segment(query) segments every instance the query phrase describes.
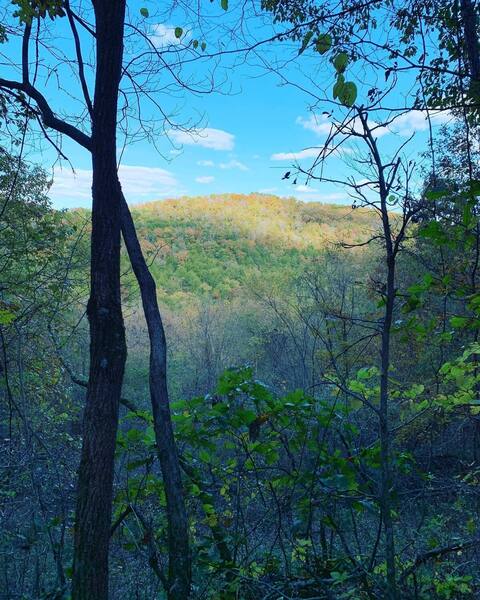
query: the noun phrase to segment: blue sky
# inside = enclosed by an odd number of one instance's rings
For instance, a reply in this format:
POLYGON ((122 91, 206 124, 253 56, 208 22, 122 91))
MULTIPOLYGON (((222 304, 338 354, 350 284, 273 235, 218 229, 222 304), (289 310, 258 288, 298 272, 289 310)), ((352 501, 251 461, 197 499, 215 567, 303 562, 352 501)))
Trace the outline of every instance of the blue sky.
MULTIPOLYGON (((350 201, 344 188, 328 183, 311 182, 308 187, 300 177, 296 187, 281 178, 297 159, 306 168, 314 161, 316 146, 322 146, 331 126, 331 119, 321 112, 332 109, 333 70, 328 58, 308 51, 298 58, 298 45, 275 43, 247 56, 237 55, 197 61, 181 73, 185 80, 200 85, 211 75, 214 61, 218 91, 211 94, 196 94, 184 91, 179 92, 169 83, 159 95, 160 101, 171 120, 199 126, 196 132, 177 131, 159 119, 154 141, 140 140, 124 145, 119 137, 120 177, 127 199, 131 204, 159 199, 195 195, 260 192, 296 197, 302 200, 341 203, 350 201), (269 72, 264 64, 273 65, 277 73, 269 72), (285 85, 286 78, 295 85, 285 85)), ((166 52, 166 60, 175 61, 184 46, 196 38, 208 40, 207 53, 214 53, 219 48, 232 48, 241 43, 234 35, 240 17, 232 4, 226 14, 214 3, 201 30, 185 5, 173 13, 159 12, 156 2, 131 2, 130 13, 148 34, 155 45, 166 52), (185 27, 180 41, 175 39, 174 28, 181 24, 185 27), (148 6, 150 13, 147 19, 139 18, 140 6, 148 6)), ((65 140, 62 146, 75 170, 65 162, 56 162, 54 152, 47 148, 31 157, 42 162, 53 173, 52 200, 57 208, 90 207, 90 156, 72 142, 65 140)), ((377 130, 384 152, 390 153, 414 132, 415 136, 406 151, 413 158, 427 146, 427 122, 423 114, 415 112, 401 117, 391 128, 377 130)), ((58 112, 74 113, 78 105, 68 97, 75 85, 70 75, 63 91, 55 90, 49 80, 51 102, 58 112)), ((328 160, 328 175, 335 179, 353 173, 350 163, 353 150, 350 144, 344 157, 337 155, 328 160)), ((243 35, 250 40, 271 35, 273 27, 264 16, 252 16, 243 35)), ((358 83, 360 100, 377 75, 353 67, 348 75, 358 83)), ((396 88, 394 95, 397 106, 408 105, 412 79, 407 79, 396 88)), ((160 116, 150 105, 144 113, 149 117, 160 116)), ((445 114, 434 118, 435 125, 445 122, 445 114)), ((343 109, 335 108, 334 117, 341 118, 343 109)), ((138 49, 126 49, 127 60, 138 49)), ((68 42, 65 41, 64 53, 68 54, 68 42)))

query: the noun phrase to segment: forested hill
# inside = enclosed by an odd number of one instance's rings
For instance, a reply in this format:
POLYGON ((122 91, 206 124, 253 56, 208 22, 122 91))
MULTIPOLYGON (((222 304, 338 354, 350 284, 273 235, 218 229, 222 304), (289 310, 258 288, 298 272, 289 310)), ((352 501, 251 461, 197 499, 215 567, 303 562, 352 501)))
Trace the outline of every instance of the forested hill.
POLYGON ((363 240, 378 226, 373 211, 366 209, 353 209, 347 205, 329 205, 316 202, 304 202, 261 194, 224 194, 208 196, 157 201, 135 206, 132 210, 143 249, 150 258, 152 271, 157 283, 160 295, 170 302, 177 302, 191 295, 205 294, 214 298, 227 298, 255 274, 280 279, 289 278, 297 272, 303 263, 310 262, 320 250, 331 248, 338 242, 356 243, 363 240))
POLYGON ((480 0, 381 0, 346 2, 338 0, 167 2, 112 0, 4 0, 0 8, 0 600, 480 600, 480 0), (166 199, 163 192, 198 194, 229 190, 289 190, 295 199, 255 192, 166 199), (87 208, 60 210, 84 198, 87 208), (321 199, 339 199, 341 205, 322 204, 321 199))

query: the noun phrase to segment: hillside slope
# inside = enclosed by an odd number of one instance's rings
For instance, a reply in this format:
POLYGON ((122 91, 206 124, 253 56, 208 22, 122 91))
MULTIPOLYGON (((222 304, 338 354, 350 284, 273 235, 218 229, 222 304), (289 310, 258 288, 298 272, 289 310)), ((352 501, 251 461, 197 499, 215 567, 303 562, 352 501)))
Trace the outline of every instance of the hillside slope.
POLYGON ((224 194, 211 196, 158 201, 134 206, 132 210, 142 247, 147 255, 161 295, 165 301, 174 303, 193 295, 207 295, 217 298, 230 296, 254 277, 284 278, 299 272, 303 265, 315 258, 322 251, 341 241, 352 243, 363 241, 377 226, 374 211, 361 209, 353 211, 350 206, 328 205, 313 202, 308 203, 261 194, 224 194))

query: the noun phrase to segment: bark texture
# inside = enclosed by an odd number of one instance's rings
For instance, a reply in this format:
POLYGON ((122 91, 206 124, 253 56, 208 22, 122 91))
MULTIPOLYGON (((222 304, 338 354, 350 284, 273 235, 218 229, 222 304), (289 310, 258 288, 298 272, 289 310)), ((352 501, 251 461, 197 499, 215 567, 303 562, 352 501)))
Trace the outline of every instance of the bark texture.
POLYGON ((480 53, 478 35, 478 20, 474 2, 471 0, 461 0, 461 13, 463 25, 464 40, 468 63, 469 64, 470 78, 474 81, 480 81, 480 53))
POLYGON ((137 236, 133 220, 125 199, 122 194, 121 214, 122 220, 122 232, 132 266, 139 285, 150 341, 150 392, 157 449, 165 487, 168 525, 169 563, 167 594, 169 600, 185 600, 189 597, 191 580, 191 564, 189 548, 188 521, 185 506, 180 465, 174 437, 170 411, 167 383, 167 363, 165 334, 157 300, 156 285, 145 261, 137 236))
POLYGON ((118 90, 122 66, 125 1, 96 0, 94 4, 96 24, 96 43, 97 57, 91 143, 93 177, 92 194, 91 289, 87 312, 90 326, 90 364, 83 432, 83 442, 79 472, 75 528, 72 600, 108 600, 108 554, 111 520, 115 444, 118 422, 118 412, 126 355, 125 335, 121 308, 120 285, 120 208, 121 190, 117 174, 116 157, 116 135, 118 90))

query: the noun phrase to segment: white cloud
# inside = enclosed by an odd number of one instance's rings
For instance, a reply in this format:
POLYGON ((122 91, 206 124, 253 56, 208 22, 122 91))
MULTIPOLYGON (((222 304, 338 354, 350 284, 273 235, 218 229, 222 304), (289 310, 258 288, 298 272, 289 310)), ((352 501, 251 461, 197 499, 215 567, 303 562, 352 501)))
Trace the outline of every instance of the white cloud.
POLYGON ((175 177, 171 172, 161 168, 156 168, 140 166, 121 165, 119 169, 119 176, 124 193, 133 199, 134 195, 143 196, 148 196, 163 195, 171 193, 171 188, 175 188, 179 185, 175 177))
POLYGON ((196 178, 195 181, 202 184, 208 184, 214 181, 216 179, 212 176, 200 176, 196 178))
POLYGON ((330 133, 332 126, 332 122, 327 119, 325 115, 318 116, 314 114, 311 114, 308 119, 304 119, 304 118, 300 116, 296 118, 296 123, 300 125, 305 129, 312 131, 319 135, 327 135, 330 133))
POLYGON ((299 160, 310 158, 316 158, 319 154, 321 150, 320 148, 309 148, 296 152, 291 152, 287 153, 283 152, 279 153, 276 153, 271 156, 271 160, 276 161, 299 160))
MULTIPOLYGON (((296 118, 296 123, 300 125, 307 130, 312 131, 318 135, 327 136, 331 134, 336 134, 347 135, 352 132, 357 133, 363 133, 363 127, 359 117, 351 118, 345 122, 339 123, 331 120, 325 115, 320 115, 312 114, 306 119, 300 116, 296 118)), ((368 120, 369 125, 373 130, 375 137, 379 138, 391 132, 388 128, 380 125, 372 120, 368 120)))
POLYGON ((318 195, 318 200, 322 202, 332 202, 343 201, 347 199, 349 199, 348 198, 347 194, 339 192, 338 193, 322 194, 318 195))
POLYGON ((296 185, 292 187, 293 190, 297 192, 304 193, 314 193, 318 191, 317 189, 303 184, 299 184, 301 185, 296 185))
POLYGON ((222 169, 227 169, 225 170, 234 169, 238 169, 242 171, 249 171, 248 167, 239 161, 234 159, 233 159, 226 163, 220 163, 219 166, 222 169))
POLYGON ((235 159, 231 159, 230 161, 223 163, 216 164, 210 160, 201 160, 197 161, 197 165, 204 167, 218 167, 223 170, 238 169, 242 171, 247 171, 249 170, 247 166, 241 162, 235 159))
POLYGON ((341 201, 346 199, 347 195, 341 192, 336 192, 324 194, 320 193, 318 189, 308 185, 300 184, 301 185, 296 185, 291 188, 294 194, 299 193, 302 195, 308 194, 309 196, 308 201, 312 200, 322 202, 336 202, 341 201))
POLYGON ((305 159, 310 159, 319 157, 321 155, 325 158, 332 156, 341 157, 344 155, 350 155, 354 153, 353 149, 340 144, 336 147, 326 149, 323 147, 314 147, 305 149, 297 152, 281 153, 273 154, 270 158, 270 160, 277 161, 299 161, 305 159))
MULTIPOLYGON (((395 133, 407 137, 416 132, 425 131, 429 129, 429 123, 427 111, 414 110, 402 114, 390 124, 390 130, 395 133)), ((432 111, 429 116, 432 126, 440 125, 448 122, 452 119, 452 115, 447 111, 432 111)))
POLYGON ((89 170, 77 169, 74 174, 70 169, 61 169, 55 168, 53 174, 53 183, 49 193, 52 199, 61 200, 65 198, 72 199, 91 200, 92 172, 89 170))
POLYGON ((155 24, 152 28, 149 38, 155 47, 162 48, 171 45, 176 45, 184 43, 190 37, 188 33, 184 33, 179 39, 175 35, 175 27, 173 26, 162 24, 155 24))
MULTIPOLYGON (((416 132, 428 130, 429 125, 426 111, 413 110, 404 113, 397 117, 387 126, 382 125, 375 121, 369 119, 368 123, 373 130, 374 137, 378 138, 391 133, 395 133, 407 137, 416 132)), ((326 136, 337 132, 343 135, 347 135, 352 132, 357 133, 363 133, 363 127, 358 117, 353 118, 344 123, 336 123, 332 121, 325 115, 320 115, 312 114, 307 118, 300 116, 296 118, 296 123, 305 129, 311 131, 320 136, 326 136)), ((430 114, 432 125, 439 125, 449 121, 453 118, 448 111, 431 111, 430 114)), ((391 120, 391 115, 387 120, 391 120)))
POLYGON ((374 189, 378 188, 378 184, 374 183, 376 182, 371 180, 364 178, 354 182, 356 185, 365 188, 374 189))
MULTIPOLYGON (((119 176, 124 194, 129 201, 145 201, 168 195, 177 195, 183 191, 175 177, 171 172, 164 169, 139 166, 121 165, 119 171, 119 176)), ((74 172, 69 169, 61 169, 55 168, 53 175, 53 184, 50 191, 50 195, 57 203, 69 201, 69 205, 74 201, 81 201, 85 206, 85 201, 91 202, 92 170, 78 169, 74 172)))
POLYGON ((169 135, 176 143, 184 145, 197 145, 206 148, 217 150, 233 150, 235 137, 234 135, 222 130, 211 128, 205 128, 201 130, 189 132, 176 130, 170 130, 169 135))
POLYGON ((263 194, 272 194, 278 191, 278 188, 274 187, 270 187, 272 188, 265 188, 258 190, 258 193, 263 194))

